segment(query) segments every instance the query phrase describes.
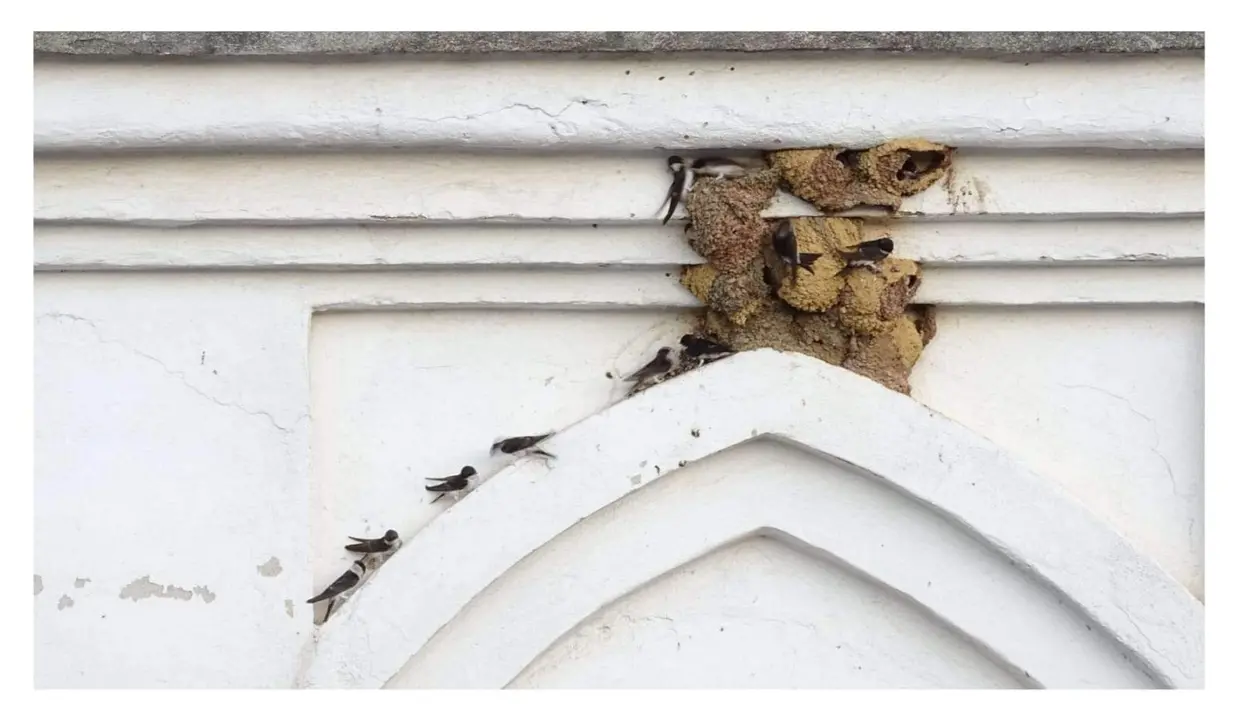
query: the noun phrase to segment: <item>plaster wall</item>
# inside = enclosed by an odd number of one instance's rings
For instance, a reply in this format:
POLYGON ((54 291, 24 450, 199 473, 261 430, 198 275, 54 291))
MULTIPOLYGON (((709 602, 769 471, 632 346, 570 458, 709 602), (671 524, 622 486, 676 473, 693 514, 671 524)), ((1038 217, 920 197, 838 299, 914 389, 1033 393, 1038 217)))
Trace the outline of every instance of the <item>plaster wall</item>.
MULTIPOLYGON (((1203 157, 1201 57, 1123 57, 1020 60, 908 56, 832 57, 754 55, 681 56, 192 62, 39 59, 35 66, 35 668, 38 687, 286 687, 349 682, 411 686, 1137 686, 1194 682, 1131 657, 1121 629, 1073 615, 1043 616, 1056 641, 988 637, 983 612, 964 633, 872 577, 866 560, 839 564, 863 529, 810 552, 778 532, 732 538, 718 529, 747 516, 688 512, 721 491, 763 483, 820 511, 852 492, 885 524, 868 539, 910 542, 917 530, 898 528, 898 499, 863 495, 867 474, 841 473, 819 457, 759 444, 729 449, 690 467, 622 507, 632 527, 669 522, 679 535, 715 538, 699 551, 630 541, 590 513, 579 517, 589 541, 555 534, 502 581, 512 592, 557 567, 584 576, 625 562, 632 550, 682 561, 597 605, 548 619, 551 634, 476 666, 482 636, 518 632, 519 620, 485 610, 507 590, 481 588, 417 656, 394 660, 388 674, 321 670, 349 645, 323 636, 304 601, 347 567, 343 538, 393 528, 410 540, 485 497, 487 485, 455 506, 430 503, 421 481, 474 463, 483 477, 508 472, 485 454, 494 437, 573 427, 614 405, 625 390, 615 379, 682 335, 699 303, 677 283, 678 266, 697 261, 676 224, 659 224, 667 150, 859 144, 912 134, 959 146, 954 179, 908 202, 886 229, 925 270, 919 300, 938 305, 938 333, 911 376, 912 399, 994 446, 1126 542, 1201 615, 1203 569, 1203 157), (1072 649, 1059 675, 1028 670, 1062 642, 1072 649), (432 658, 476 667, 476 675, 446 675, 432 658), (1095 641, 1082 624, 1112 633, 1095 641)), ((803 401, 857 419, 889 392, 863 379, 858 391, 823 389, 803 401)), ((971 587, 991 558, 939 530, 940 561, 970 563, 957 588, 971 587)), ((377 617, 358 599, 325 627, 343 638, 377 617)), ((1046 588, 1010 575, 1003 586, 1034 617, 1046 588)), ((650 418, 699 405, 687 391, 648 401, 650 418)), ((538 516, 495 513, 474 530, 481 539, 538 516)), ((1135 626, 1192 633, 1190 621, 1133 613, 1135 626)), ((592 470, 563 470, 558 493, 585 493, 592 470)), ((780 196, 765 214, 780 217, 809 213, 802 201, 780 196)), ((1126 608, 1150 601, 1121 591, 1113 602, 1126 608)), ((755 415, 774 407, 741 395, 755 415)), ((1061 528, 1039 525, 1047 545, 1061 528)), ((1082 589, 1049 596, 1075 603, 1082 589)), ((397 565, 377 579, 399 582, 397 565)))

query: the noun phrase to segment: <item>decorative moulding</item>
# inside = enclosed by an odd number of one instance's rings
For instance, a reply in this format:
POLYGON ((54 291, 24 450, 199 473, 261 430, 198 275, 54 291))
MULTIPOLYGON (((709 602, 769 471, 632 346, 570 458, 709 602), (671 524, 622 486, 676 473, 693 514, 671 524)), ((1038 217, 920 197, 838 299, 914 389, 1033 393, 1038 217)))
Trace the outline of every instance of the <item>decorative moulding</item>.
MULTIPOLYGON (((677 468, 758 437, 787 442, 888 484, 963 529, 980 544, 1001 555, 1113 639, 1157 684, 1169 687, 1201 687, 1203 606, 1159 567, 1071 499, 1014 462, 995 445, 916 402, 848 372, 802 356, 763 350, 734 356, 655 387, 562 431, 545 446, 560 457, 553 467, 526 461, 505 469, 417 534, 323 631, 303 684, 324 687, 382 687, 471 601, 522 560, 575 525, 649 483, 660 483, 677 468), (797 396, 816 398, 811 407, 778 391, 788 386, 799 388, 797 396)), ((1024 649, 1016 637, 1004 637, 979 614, 971 617, 939 599, 901 587, 891 585, 979 642, 994 642, 996 652, 1015 665, 1024 649)), ((812 546, 811 532, 784 518, 754 515, 728 519, 716 542, 722 544, 766 525, 812 546)), ((545 648, 537 640, 515 664, 523 667, 545 648)), ((667 548, 668 556, 692 554, 685 539, 683 548, 667 548)), ((844 557, 847 547, 819 549, 844 557)), ((579 567, 581 573, 606 572, 602 567, 579 567)))
POLYGON ((395 148, 520 150, 573 149, 648 153, 651 149, 807 148, 833 144, 861 149, 900 137, 925 137, 958 148, 1046 149, 1051 148, 1167 149, 1204 147, 1202 56, 1072 57, 1023 62, 951 56, 759 56, 562 57, 473 62, 400 58, 350 62, 297 62, 252 60, 239 63, 38 61, 34 67, 34 151, 181 150, 395 148))

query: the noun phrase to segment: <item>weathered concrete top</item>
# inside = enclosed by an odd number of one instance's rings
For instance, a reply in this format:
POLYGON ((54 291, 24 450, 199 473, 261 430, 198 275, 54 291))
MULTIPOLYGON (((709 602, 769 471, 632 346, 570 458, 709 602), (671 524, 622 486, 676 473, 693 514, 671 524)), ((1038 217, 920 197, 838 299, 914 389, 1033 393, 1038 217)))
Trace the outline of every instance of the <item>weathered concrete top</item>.
POLYGON ((974 55, 1009 55, 1079 53, 1203 53, 1205 33, 1199 32, 35 32, 34 52, 41 55, 111 56, 226 56, 517 53, 584 53, 854 51, 952 53, 974 55))

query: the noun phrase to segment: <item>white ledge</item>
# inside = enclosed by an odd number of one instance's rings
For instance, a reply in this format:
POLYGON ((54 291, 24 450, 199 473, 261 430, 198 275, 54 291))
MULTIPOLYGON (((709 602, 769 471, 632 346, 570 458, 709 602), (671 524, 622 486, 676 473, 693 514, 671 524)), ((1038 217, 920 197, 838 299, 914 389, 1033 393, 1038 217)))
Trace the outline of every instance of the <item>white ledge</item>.
MULTIPOLYGON (((529 461, 510 466, 407 541, 399 554, 325 627, 304 682, 311 686, 378 688, 387 682, 472 600, 524 558, 578 523, 649 483, 659 483, 682 463, 692 463, 755 437, 768 436, 856 468, 924 504, 1064 598, 1129 652, 1161 684, 1172 687, 1202 687, 1202 605, 1157 565, 1056 488, 1015 463, 994 444, 916 402, 851 373, 802 356, 765 350, 738 355, 665 383, 561 431, 545 447, 560 457, 553 467, 529 461), (787 386, 814 400, 811 407, 785 395, 787 386)), ((922 592, 912 598, 954 625, 968 621, 948 597, 928 597, 922 592)))
MULTIPOLYGON (((677 267, 661 269, 585 270, 522 269, 453 271, 448 269, 419 272, 396 271, 369 273, 345 272, 291 272, 281 279, 296 283, 317 311, 409 310, 444 307, 599 309, 697 309, 703 305, 679 283, 677 267)), ((1151 304, 1198 304, 1204 302, 1202 266, 1131 265, 1123 267, 938 268, 926 273, 914 302, 939 305, 1004 306, 1151 304)))
MULTIPOLYGON (((279 269, 362 270, 504 267, 622 268, 665 267, 704 262, 684 240, 682 226, 635 226, 425 225, 301 226, 194 226, 175 229, 113 225, 39 225, 34 228, 34 271, 279 269)), ((896 241, 896 254, 932 267, 1156 263, 1202 264, 1204 221, 1197 218, 1098 220, 1068 222, 922 221, 910 218, 893 222, 868 221, 864 230, 869 238, 889 233, 896 241)))
MULTIPOLYGON (((320 154, 51 156, 36 158, 34 218, 36 222, 100 222, 175 225, 206 223, 260 224, 475 223, 658 224, 670 177, 663 157, 651 156, 350 153, 320 154)), ((1058 152, 1028 153, 959 151, 951 178, 902 203, 902 215, 988 219, 1004 216, 1041 219, 1094 216, 1201 215, 1204 211, 1204 157, 1202 152, 1058 152)), ((782 194, 764 214, 769 217, 820 214, 804 201, 782 194)))
POLYGON ((807 147, 833 143, 863 148, 894 137, 923 136, 958 147, 1071 147, 1146 148, 1203 147, 1203 57, 1061 58, 1020 62, 997 59, 913 56, 757 57, 543 58, 498 62, 398 58, 357 62, 182 62, 68 63, 45 59, 34 64, 34 150, 363 147, 594 148, 621 149, 746 147, 750 148, 807 147))

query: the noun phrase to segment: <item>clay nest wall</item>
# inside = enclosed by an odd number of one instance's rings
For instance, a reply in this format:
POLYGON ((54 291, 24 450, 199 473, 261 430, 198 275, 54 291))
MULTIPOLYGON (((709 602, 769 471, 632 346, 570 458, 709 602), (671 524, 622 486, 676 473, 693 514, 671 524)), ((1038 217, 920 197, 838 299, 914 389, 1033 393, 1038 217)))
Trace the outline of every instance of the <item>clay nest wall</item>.
POLYGON ((861 218, 803 217, 790 219, 800 252, 821 254, 810 268, 792 272, 773 250, 771 240, 777 222, 760 217, 780 185, 831 213, 861 204, 895 207, 902 197, 921 191, 946 174, 953 151, 928 141, 906 140, 858 151, 839 148, 782 151, 769 155, 771 168, 736 180, 704 179, 694 185, 685 204, 690 218, 688 241, 708 262, 683 269, 681 282, 708 307, 700 330, 740 351, 761 348, 799 352, 848 369, 901 393, 910 393, 909 374, 935 332, 934 308, 912 304, 922 278, 919 264, 894 254, 870 267, 848 267, 844 253, 866 239, 861 218))
POLYGON ((860 206, 874 206, 897 210, 903 198, 922 192, 945 176, 952 164, 953 150, 947 146, 920 139, 902 139, 888 142, 871 148, 858 150, 836 147, 779 151, 768 155, 769 163, 777 169, 792 193, 812 203, 824 212, 837 212, 860 206))

